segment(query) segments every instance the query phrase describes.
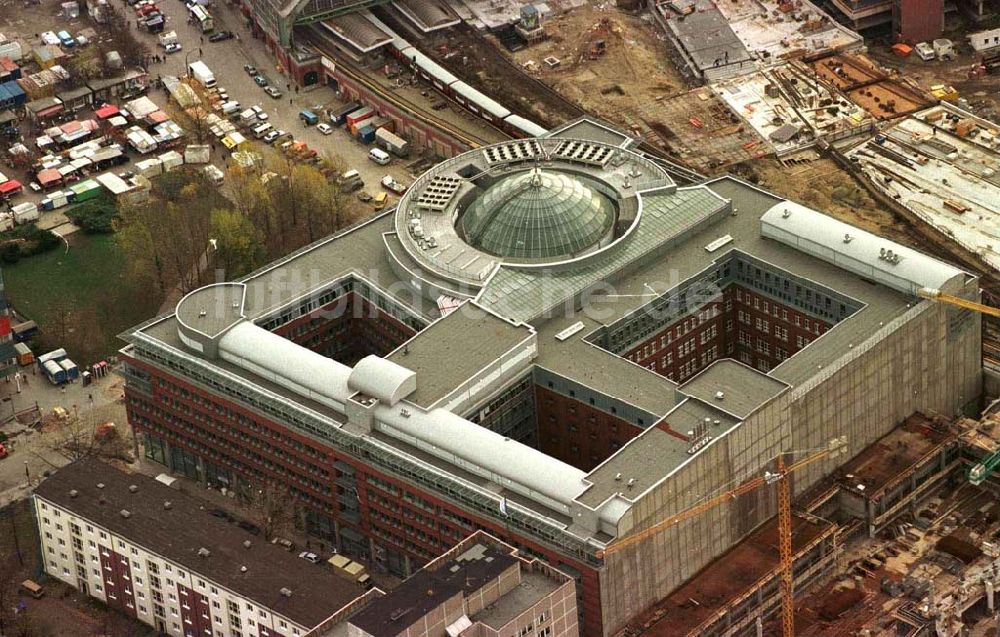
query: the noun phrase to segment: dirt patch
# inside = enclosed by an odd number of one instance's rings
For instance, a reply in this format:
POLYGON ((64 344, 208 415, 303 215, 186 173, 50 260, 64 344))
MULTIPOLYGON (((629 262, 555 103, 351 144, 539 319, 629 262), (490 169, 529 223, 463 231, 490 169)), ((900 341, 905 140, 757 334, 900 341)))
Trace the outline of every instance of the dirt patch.
POLYGON ((586 6, 546 20, 543 24, 547 39, 514 53, 503 53, 531 74, 589 112, 628 128, 643 125, 638 115, 640 105, 651 100, 662 99, 687 90, 687 86, 668 58, 667 43, 661 40, 654 24, 650 21, 607 7, 586 6), (558 66, 551 68, 544 61, 553 58, 560 60, 558 66))
POLYGON ((763 159, 742 167, 744 174, 758 180, 760 185, 764 188, 868 231, 905 244, 914 245, 916 241, 912 231, 900 220, 873 200, 852 178, 832 160, 820 158, 801 164, 784 163, 774 159, 763 159))

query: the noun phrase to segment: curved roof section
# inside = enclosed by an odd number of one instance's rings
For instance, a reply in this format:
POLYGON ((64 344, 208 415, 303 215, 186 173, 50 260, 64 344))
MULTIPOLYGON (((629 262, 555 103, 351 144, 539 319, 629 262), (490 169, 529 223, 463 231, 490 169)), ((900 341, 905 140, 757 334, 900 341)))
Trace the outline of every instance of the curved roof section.
POLYGON ((378 399, 383 403, 390 406, 396 404, 400 400, 416 391, 416 376, 414 372, 389 360, 374 355, 370 355, 361 359, 355 366, 348 379, 348 388, 378 399))
POLYGON ((418 410, 404 412, 383 408, 378 415, 379 429, 385 434, 398 439, 478 475, 484 475, 503 487, 533 498, 544 496, 552 507, 566 512, 570 504, 585 488, 583 471, 514 440, 507 438, 443 409, 435 409, 425 413, 418 410))
POLYGON ((837 220, 827 215, 790 201, 784 201, 770 208, 761 218, 762 236, 776 240, 843 269, 909 295, 916 296, 920 287, 944 289, 953 278, 966 276, 963 271, 919 252, 837 220))
POLYGON ((243 322, 230 329, 219 343, 219 356, 224 360, 322 404, 342 410, 347 399, 353 392, 349 388, 351 368, 294 343, 249 322, 243 322))
POLYGON ((615 218, 615 209, 610 200, 592 187, 584 177, 538 168, 506 177, 494 184, 472 204, 461 220, 463 230, 470 244, 494 255, 522 259, 535 259, 574 255, 591 248, 610 232, 615 218))

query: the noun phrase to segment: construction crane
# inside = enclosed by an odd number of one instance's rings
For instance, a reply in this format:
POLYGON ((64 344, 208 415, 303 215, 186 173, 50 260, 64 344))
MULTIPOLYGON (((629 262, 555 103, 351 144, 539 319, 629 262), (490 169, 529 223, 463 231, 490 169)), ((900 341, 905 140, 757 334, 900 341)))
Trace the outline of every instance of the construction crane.
POLYGON ((1000 308, 987 305, 966 299, 946 294, 937 289, 929 288, 919 288, 916 293, 919 297, 974 311, 979 313, 997 318, 1000 318, 1000 308))
MULTIPOLYGON (((946 294, 937 289, 929 288, 919 288, 916 293, 919 297, 969 310, 992 317, 1000 318, 1000 308, 946 294)), ((966 477, 971 484, 977 486, 982 484, 1000 465, 1000 449, 985 458, 979 463, 971 467, 967 472, 966 477)))
POLYGON ((775 473, 768 471, 720 494, 704 499, 700 502, 641 531, 614 541, 604 549, 596 552, 596 556, 600 559, 624 549, 707 511, 766 485, 778 484, 778 521, 782 633, 784 637, 794 637, 794 586, 793 575, 791 491, 788 476, 822 459, 836 457, 846 449, 847 441, 843 436, 829 440, 827 446, 815 449, 782 452, 777 455, 777 464, 775 473), (812 454, 786 465, 785 456, 804 453, 812 454))

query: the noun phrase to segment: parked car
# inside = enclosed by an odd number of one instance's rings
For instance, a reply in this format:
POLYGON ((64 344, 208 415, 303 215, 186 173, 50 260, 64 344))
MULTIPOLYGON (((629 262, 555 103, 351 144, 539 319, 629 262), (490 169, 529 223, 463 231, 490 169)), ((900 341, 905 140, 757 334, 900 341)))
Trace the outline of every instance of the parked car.
POLYGON ((265 93, 274 99, 280 99, 283 95, 280 90, 273 86, 269 85, 270 86, 265 87, 265 93))
POLYGON ((270 144, 274 143, 279 137, 279 131, 275 130, 270 130, 263 138, 263 142, 270 144))
POLYGON ((408 187, 396 180, 390 175, 385 175, 381 181, 381 185, 386 189, 398 195, 401 195, 405 193, 408 187))
POLYGON ((257 73, 253 75, 253 79, 256 84, 261 87, 267 87, 270 83, 267 77, 261 73, 257 73))
POLYGON ((271 543, 280 547, 290 552, 295 549, 294 543, 287 539, 279 537, 274 537, 271 541, 271 543))
POLYGON ((333 128, 329 125, 325 123, 319 123, 316 127, 318 131, 324 135, 329 135, 333 132, 333 128))
POLYGON ((299 554, 299 557, 308 561, 314 564, 319 564, 321 560, 318 555, 312 552, 304 551, 299 554))
POLYGON ((168 54, 176 53, 182 50, 182 45, 179 43, 170 43, 165 46, 165 52, 168 54))
POLYGON ((251 76, 255 76, 257 74, 257 70, 255 66, 251 64, 246 64, 243 68, 246 73, 251 76))
POLYGON ((268 115, 266 111, 260 105, 255 105, 250 108, 256 115, 257 120, 262 122, 268 120, 268 115))
POLYGON ((215 33, 209 37, 209 42, 219 42, 234 38, 234 33, 227 31, 220 31, 215 33))

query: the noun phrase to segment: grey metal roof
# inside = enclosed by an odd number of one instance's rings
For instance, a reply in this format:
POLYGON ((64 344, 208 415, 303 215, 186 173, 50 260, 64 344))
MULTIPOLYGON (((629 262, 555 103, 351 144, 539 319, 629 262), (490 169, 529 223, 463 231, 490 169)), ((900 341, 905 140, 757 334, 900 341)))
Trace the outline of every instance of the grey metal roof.
POLYGON ((618 492, 626 499, 634 500, 691 457, 688 452, 693 443, 683 439, 686 432, 708 419, 712 424, 708 431, 717 438, 737 423, 736 419, 696 399, 687 399, 663 419, 667 427, 652 427, 633 439, 614 455, 596 468, 584 480, 593 484, 578 500, 593 509, 618 492), (631 488, 627 485, 630 480, 634 480, 631 488))
POLYGON ((243 319, 243 311, 245 292, 245 285, 238 283, 221 283, 207 286, 194 290, 182 298, 176 307, 176 317, 184 325, 190 329, 201 333, 210 338, 214 338, 243 319))
POLYGON ((357 362, 348 377, 348 386, 351 390, 360 392, 367 396, 376 398, 384 404, 391 406, 397 403, 406 396, 413 394, 416 388, 416 376, 413 371, 393 362, 374 355, 368 355, 357 362))
POLYGON ((679 388, 683 393, 699 399, 741 419, 745 418, 760 405, 770 400, 788 388, 788 385, 741 363, 731 359, 722 359, 713 364, 679 388), (718 392, 722 392, 723 396, 719 397, 718 392))
POLYGON ((667 25, 701 71, 728 64, 752 60, 751 56, 722 13, 711 3, 706 0, 702 0, 697 10, 681 19, 668 20, 667 25))
POLYGON ((648 259, 652 259, 672 240, 676 240, 685 232, 724 210, 727 203, 708 188, 698 186, 661 194, 654 193, 643 196, 643 207, 638 228, 619 240, 617 244, 593 259, 558 271, 521 268, 510 264, 501 267, 479 294, 478 301, 502 315, 529 322, 587 289, 596 282, 611 280, 648 259))
POLYGON ((583 117, 566 123, 551 130, 545 137, 561 137, 599 142, 615 146, 629 147, 634 140, 631 136, 604 123, 587 117, 583 117))
POLYGON ((526 325, 516 326, 467 302, 466 304, 430 325, 416 336, 389 354, 386 359, 417 373, 417 390, 408 397, 409 401, 426 408, 432 407, 467 380, 496 360, 532 336, 531 328, 526 325))
POLYGON ((793 202, 781 202, 766 212, 761 219, 762 235, 788 244, 799 250, 901 292, 916 296, 920 288, 942 289, 951 281, 964 279, 965 272, 917 251, 882 238, 793 202))

